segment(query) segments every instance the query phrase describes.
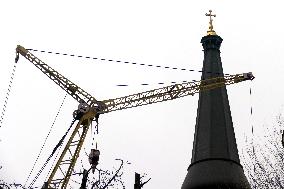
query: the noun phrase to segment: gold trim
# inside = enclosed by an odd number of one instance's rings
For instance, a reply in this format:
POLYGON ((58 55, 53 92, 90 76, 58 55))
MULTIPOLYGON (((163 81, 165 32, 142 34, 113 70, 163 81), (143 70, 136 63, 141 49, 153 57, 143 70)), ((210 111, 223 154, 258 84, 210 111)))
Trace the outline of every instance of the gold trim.
POLYGON ((216 14, 212 14, 212 10, 209 10, 209 14, 207 13, 206 12, 205 16, 209 16, 210 18, 209 24, 209 28, 207 32, 207 35, 217 35, 213 28, 213 21, 212 17, 216 17, 216 14))

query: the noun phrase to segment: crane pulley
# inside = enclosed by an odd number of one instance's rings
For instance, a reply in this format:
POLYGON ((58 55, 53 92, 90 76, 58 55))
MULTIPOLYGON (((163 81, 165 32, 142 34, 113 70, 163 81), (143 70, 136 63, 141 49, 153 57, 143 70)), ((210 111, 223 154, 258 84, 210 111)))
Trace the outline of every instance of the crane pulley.
POLYGON ((216 88, 237 83, 248 80, 253 80, 254 76, 251 72, 233 75, 229 75, 198 81, 176 84, 147 91, 126 96, 117 98, 99 101, 94 97, 42 61, 22 46, 18 45, 16 49, 16 53, 17 55, 15 60, 18 61, 20 54, 28 60, 59 86, 76 100, 79 104, 78 109, 74 111, 73 116, 78 122, 62 152, 61 155, 51 173, 48 180, 44 186, 49 189, 54 188, 66 188, 69 180, 73 172, 74 167, 85 139, 87 133, 92 121, 97 120, 99 115, 115 111, 161 102, 183 97, 216 88), (69 154, 67 157, 67 151, 69 154))

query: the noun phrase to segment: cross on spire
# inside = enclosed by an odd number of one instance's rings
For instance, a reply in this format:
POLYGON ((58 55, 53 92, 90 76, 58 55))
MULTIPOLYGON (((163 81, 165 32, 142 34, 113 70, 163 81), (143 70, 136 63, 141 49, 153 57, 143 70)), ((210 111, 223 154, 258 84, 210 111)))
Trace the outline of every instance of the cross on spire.
POLYGON ((207 31, 207 35, 217 35, 215 31, 213 29, 213 21, 212 17, 216 17, 216 14, 212 14, 212 10, 209 10, 209 13, 206 13, 205 16, 209 16, 210 17, 209 26, 209 30, 207 31))

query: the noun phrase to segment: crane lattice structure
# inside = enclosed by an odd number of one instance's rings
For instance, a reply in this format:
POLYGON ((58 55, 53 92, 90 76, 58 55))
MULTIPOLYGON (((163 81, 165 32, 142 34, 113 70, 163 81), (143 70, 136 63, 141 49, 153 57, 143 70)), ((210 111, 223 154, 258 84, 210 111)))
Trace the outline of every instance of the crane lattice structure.
POLYGON ((254 76, 251 72, 247 73, 232 75, 228 75, 205 80, 189 82, 180 84, 176 84, 126 96, 118 98, 99 101, 94 97, 42 61, 22 46, 18 45, 16 49, 17 56, 16 58, 17 62, 20 54, 28 60, 59 86, 76 100, 79 104, 78 109, 74 111, 73 115, 74 119, 78 120, 77 124, 68 140, 68 141, 64 148, 45 185, 45 188, 51 189, 58 188, 65 189, 67 186, 71 176, 72 176, 74 167, 79 156, 79 154, 92 121, 98 118, 100 114, 108 113, 114 111, 126 109, 149 104, 171 100, 195 94, 204 91, 237 83, 248 80, 253 80, 254 76), (79 138, 75 138, 76 134, 79 134, 79 138))

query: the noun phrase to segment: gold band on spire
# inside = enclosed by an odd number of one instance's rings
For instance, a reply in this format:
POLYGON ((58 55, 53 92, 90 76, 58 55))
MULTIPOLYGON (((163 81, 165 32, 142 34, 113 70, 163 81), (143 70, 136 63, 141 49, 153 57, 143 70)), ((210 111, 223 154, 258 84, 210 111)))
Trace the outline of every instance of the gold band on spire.
POLYGON ((213 21, 212 17, 216 17, 216 14, 212 14, 212 10, 209 10, 209 14, 207 13, 206 12, 205 16, 209 16, 210 17, 209 26, 209 30, 207 31, 207 35, 217 35, 213 28, 213 21))

